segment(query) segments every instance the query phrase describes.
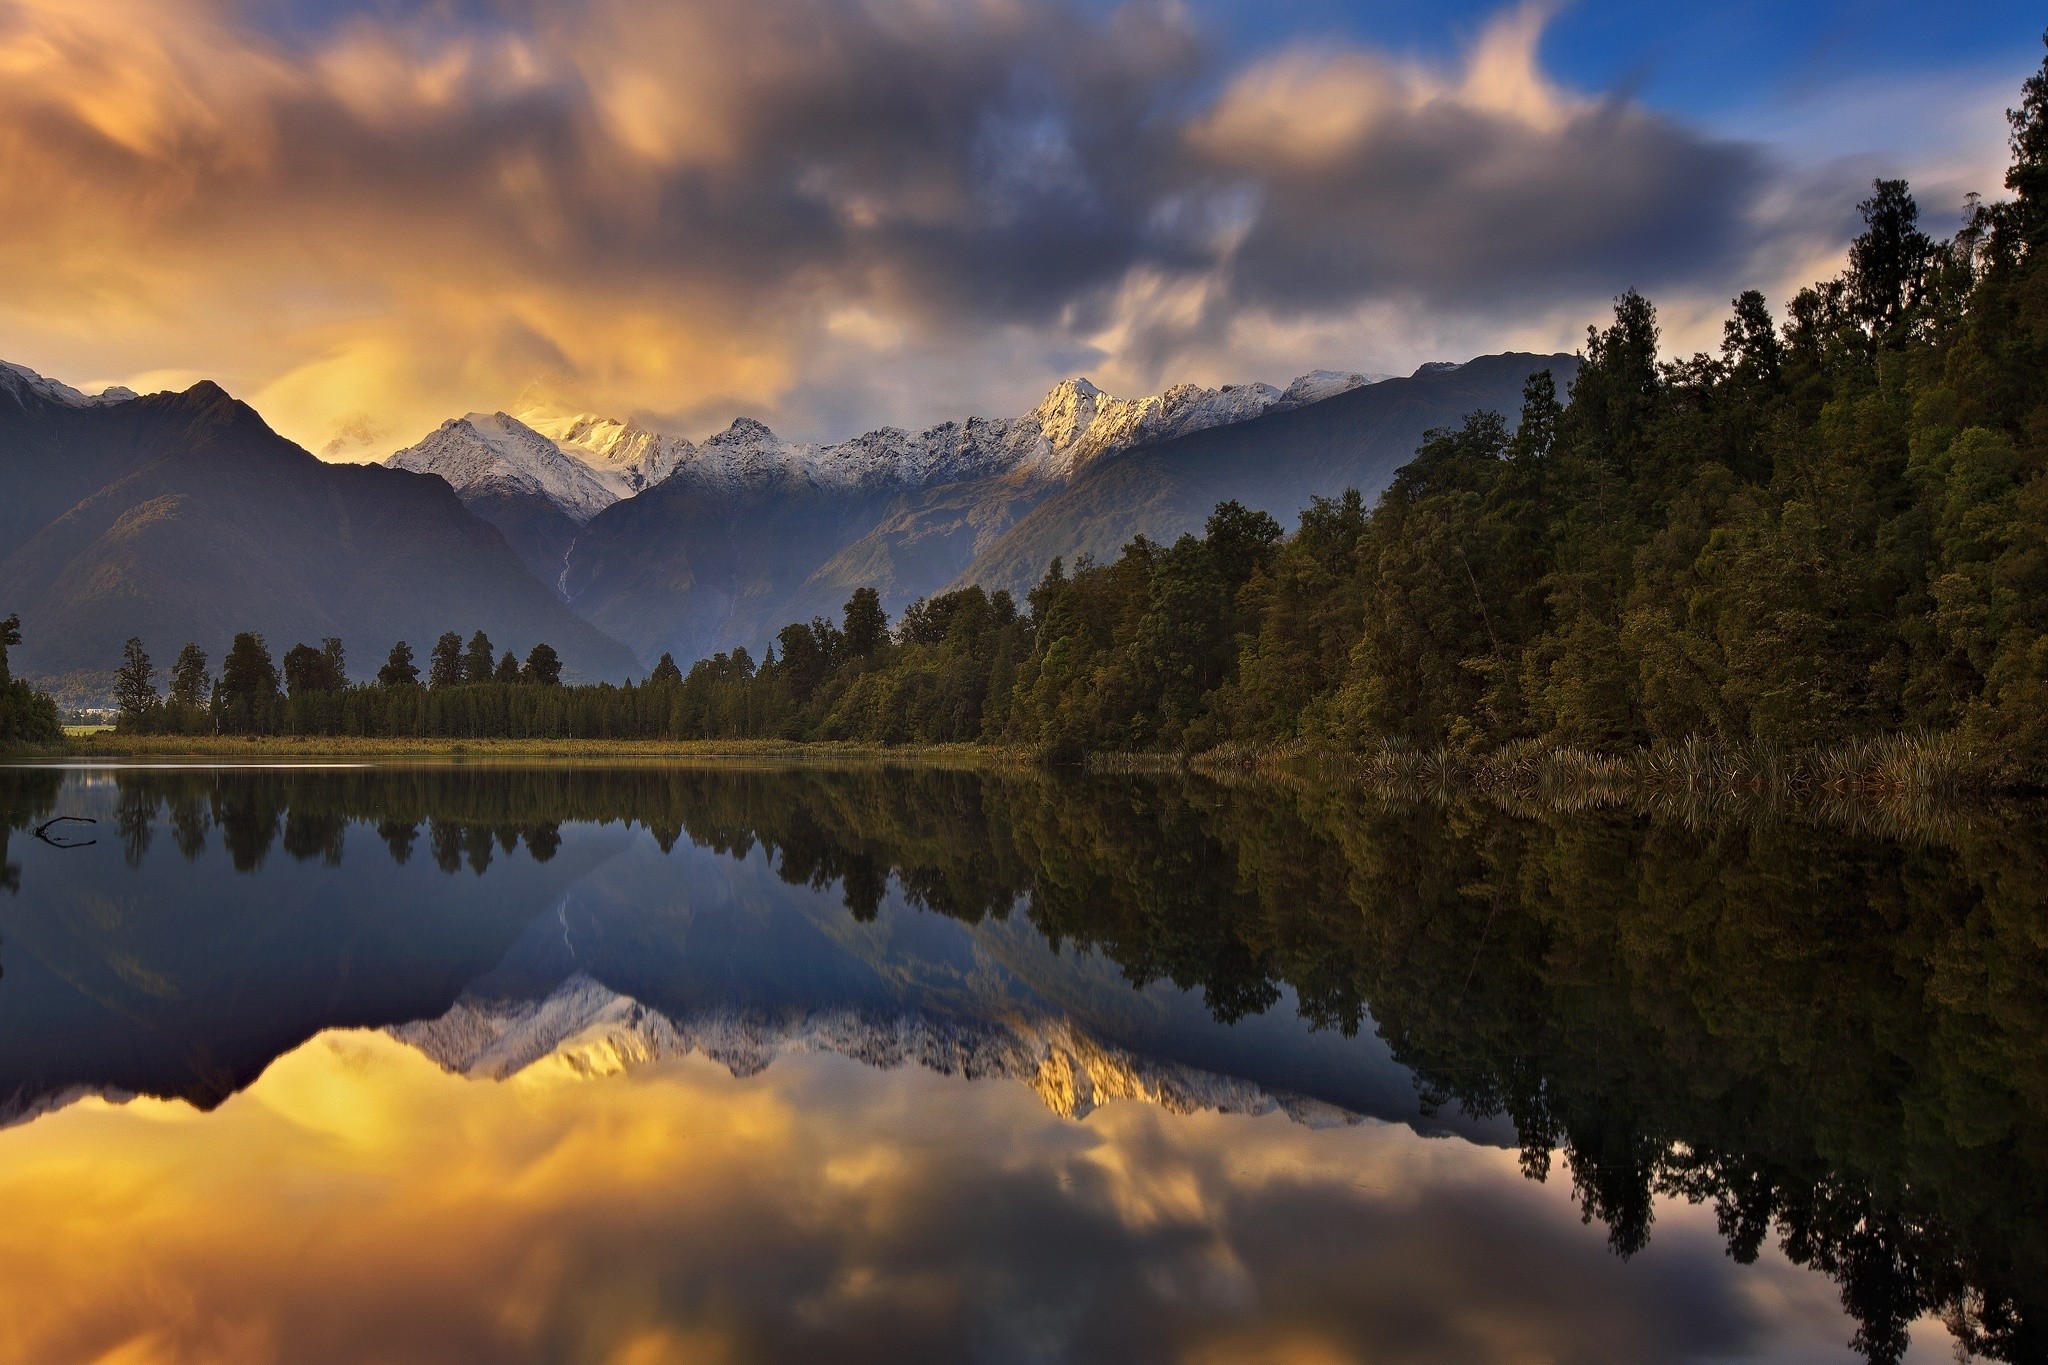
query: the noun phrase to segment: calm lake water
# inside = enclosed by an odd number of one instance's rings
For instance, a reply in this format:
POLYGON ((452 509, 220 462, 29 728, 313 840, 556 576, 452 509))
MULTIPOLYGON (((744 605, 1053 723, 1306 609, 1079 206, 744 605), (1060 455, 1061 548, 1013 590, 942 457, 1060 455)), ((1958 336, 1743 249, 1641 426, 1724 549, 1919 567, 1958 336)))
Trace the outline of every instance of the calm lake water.
POLYGON ((0 1360, 44 1362, 891 1361, 1666 1362, 2043 1359, 2048 1315, 2048 844, 2037 809, 1913 816, 1852 810, 1505 813, 1481 805, 1391 804, 1335 789, 931 770, 340 767, 0 769, 0 1360))

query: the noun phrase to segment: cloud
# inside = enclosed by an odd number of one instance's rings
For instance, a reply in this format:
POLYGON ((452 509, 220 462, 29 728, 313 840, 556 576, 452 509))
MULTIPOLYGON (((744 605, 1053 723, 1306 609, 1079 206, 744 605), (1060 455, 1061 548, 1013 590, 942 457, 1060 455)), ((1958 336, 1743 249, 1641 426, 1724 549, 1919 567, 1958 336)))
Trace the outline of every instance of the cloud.
POLYGON ((1435 68, 1356 48, 1294 48, 1233 65, 1177 3, 1132 3, 1105 16, 1050 0, 532 0, 479 17, 395 11, 285 43, 260 25, 260 0, 0 0, 0 251, 23 267, 0 279, 0 352, 81 381, 170 369, 220 375, 298 440, 335 455, 379 454, 466 407, 500 407, 539 385, 564 402, 699 427, 747 410, 826 428, 1012 408, 1077 364, 1128 387, 1176 377, 1249 379, 1248 363, 1395 368, 1402 354, 1310 354, 1273 347, 1276 337, 1361 336, 1361 319, 1404 317, 1408 334, 1490 337, 1568 309, 1574 326, 1621 287, 1727 290, 1776 228, 1754 210, 1773 189, 1773 167, 1755 145, 1712 138, 1623 100, 1596 100, 1559 88, 1540 68, 1545 6, 1504 10, 1457 65, 1435 68))
POLYGON ((1026 1085, 794 1054, 743 1080, 700 1057, 610 1076, 616 1053, 576 1045, 505 1082, 461 1080, 379 1033, 328 1032, 279 1059, 254 1086, 207 1114, 149 1099, 114 1108, 95 1099, 0 1133, 1 1263, 14 1295, 1 1337, 13 1358, 177 1361, 586 1359, 590 1361, 1068 1359, 1459 1361, 1809 1359, 1836 1352, 1851 1330, 1825 1277, 1790 1266, 1773 1246, 1747 1268, 1726 1257, 1710 1209, 1660 1200, 1657 1239, 1626 1263, 1580 1217, 1566 1179, 1526 1182, 1512 1153, 1374 1123, 1311 1131, 1285 1118, 1171 1113, 1115 1101, 1078 1123, 1050 1114, 1026 1085))

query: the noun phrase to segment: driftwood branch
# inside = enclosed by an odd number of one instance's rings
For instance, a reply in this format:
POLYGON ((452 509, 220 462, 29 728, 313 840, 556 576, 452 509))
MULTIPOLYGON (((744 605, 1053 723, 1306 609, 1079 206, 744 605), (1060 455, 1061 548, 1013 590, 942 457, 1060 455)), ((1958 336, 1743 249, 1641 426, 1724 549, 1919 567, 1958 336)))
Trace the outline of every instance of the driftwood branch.
POLYGON ((77 841, 65 841, 60 838, 53 838, 48 832, 54 825, 65 822, 96 824, 96 819, 88 817, 57 816, 32 830, 35 837, 56 848, 76 848, 90 846, 96 843, 96 839, 77 841))

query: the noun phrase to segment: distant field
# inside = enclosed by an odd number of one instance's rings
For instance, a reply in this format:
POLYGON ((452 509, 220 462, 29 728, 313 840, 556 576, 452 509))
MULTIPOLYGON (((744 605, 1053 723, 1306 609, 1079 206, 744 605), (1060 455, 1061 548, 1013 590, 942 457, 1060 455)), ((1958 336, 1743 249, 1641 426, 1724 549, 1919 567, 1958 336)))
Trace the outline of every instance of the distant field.
POLYGON ((67 724, 63 728, 66 738, 74 738, 94 735, 111 731, 116 727, 108 724, 89 724, 71 725, 67 724))

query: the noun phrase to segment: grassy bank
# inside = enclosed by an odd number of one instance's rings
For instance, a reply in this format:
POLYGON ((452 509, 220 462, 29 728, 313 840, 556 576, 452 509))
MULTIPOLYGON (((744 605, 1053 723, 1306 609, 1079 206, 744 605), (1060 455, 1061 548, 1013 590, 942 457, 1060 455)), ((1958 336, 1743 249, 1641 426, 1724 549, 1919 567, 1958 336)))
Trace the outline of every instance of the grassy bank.
MULTIPOLYGON (((1278 746, 1227 746, 1196 754, 1144 752, 1091 754, 1082 766, 1094 773, 1307 776, 1357 783, 1396 798, 1431 799, 1455 793, 1479 794, 1506 805, 1532 801, 1549 808, 1756 797, 1958 801, 2039 787, 2000 779, 1999 769, 1952 735, 1896 735, 1797 750, 1759 744, 1732 744, 1703 737, 1617 754, 1524 742, 1477 754, 1384 741, 1356 751, 1300 742, 1278 746)), ((314 736, 135 736, 108 731, 68 736, 61 745, 7 752, 5 758, 132 759, 258 761, 384 759, 508 762, 832 763, 885 762, 1014 769, 1038 761, 1028 750, 975 744, 904 745, 776 740, 707 740, 423 739, 314 736)))
POLYGON ((9 753, 13 758, 119 759, 132 758, 273 761, 328 759, 396 759, 470 761, 737 762, 856 762, 933 763, 988 767, 1028 762, 1028 756, 1013 750, 973 745, 891 746, 849 743, 810 743, 775 740, 646 741, 497 739, 458 740, 313 736, 134 736, 108 732, 68 737, 63 745, 9 753))

